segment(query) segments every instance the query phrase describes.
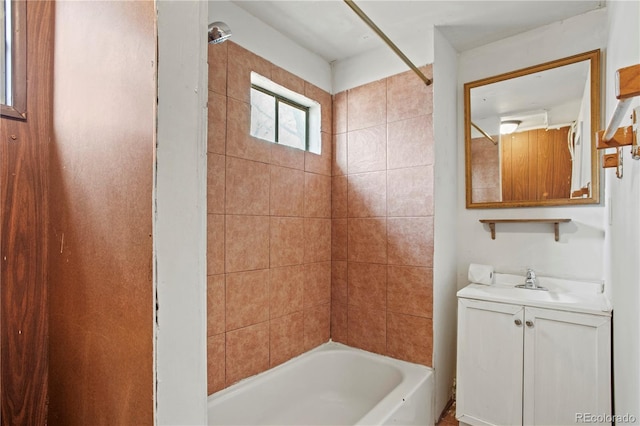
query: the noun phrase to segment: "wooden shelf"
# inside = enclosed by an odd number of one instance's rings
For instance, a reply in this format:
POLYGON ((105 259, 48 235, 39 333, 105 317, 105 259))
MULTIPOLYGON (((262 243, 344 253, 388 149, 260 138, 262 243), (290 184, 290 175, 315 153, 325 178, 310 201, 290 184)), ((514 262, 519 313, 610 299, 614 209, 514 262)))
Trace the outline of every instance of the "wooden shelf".
POLYGON ((559 241, 559 223, 566 223, 571 221, 571 219, 480 219, 479 221, 482 223, 488 223, 491 233, 491 238, 495 241, 495 224, 498 223, 550 223, 554 225, 555 241, 559 241))

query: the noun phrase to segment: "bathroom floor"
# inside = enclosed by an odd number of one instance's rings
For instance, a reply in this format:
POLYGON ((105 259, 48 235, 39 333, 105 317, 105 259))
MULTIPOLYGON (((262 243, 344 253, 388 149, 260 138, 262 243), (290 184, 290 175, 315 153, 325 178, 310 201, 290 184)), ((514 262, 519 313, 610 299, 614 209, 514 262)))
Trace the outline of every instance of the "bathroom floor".
POLYGON ((455 417, 456 407, 455 400, 454 402, 447 410, 443 416, 437 424, 437 426, 458 426, 459 424, 455 417))

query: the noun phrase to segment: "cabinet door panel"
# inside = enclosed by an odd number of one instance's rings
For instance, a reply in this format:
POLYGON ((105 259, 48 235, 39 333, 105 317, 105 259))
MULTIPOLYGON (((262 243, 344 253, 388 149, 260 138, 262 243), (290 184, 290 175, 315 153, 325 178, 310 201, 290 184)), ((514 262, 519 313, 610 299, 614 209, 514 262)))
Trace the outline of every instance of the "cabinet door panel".
POLYGON ((576 424, 578 413, 603 414, 611 414, 610 399, 610 318, 601 316, 526 307, 525 311, 524 354, 524 385, 523 418, 525 425, 576 424))
POLYGON ((458 326, 457 418, 463 422, 476 425, 492 424, 499 425, 513 425, 522 423, 522 367, 523 345, 523 307, 512 305, 465 299, 459 299, 458 326), (521 325, 515 325, 517 320, 521 325))

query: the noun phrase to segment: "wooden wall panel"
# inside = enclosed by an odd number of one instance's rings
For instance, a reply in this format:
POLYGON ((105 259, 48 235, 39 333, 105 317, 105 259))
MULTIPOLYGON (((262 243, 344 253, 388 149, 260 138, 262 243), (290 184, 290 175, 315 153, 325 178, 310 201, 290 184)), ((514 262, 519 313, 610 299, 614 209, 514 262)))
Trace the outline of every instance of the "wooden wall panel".
POLYGON ((539 163, 537 150, 538 150, 538 131, 527 132, 528 144, 528 173, 529 171, 528 180, 528 199, 537 199, 537 191, 538 185, 537 178, 538 176, 537 171, 539 163))
POLYGON ((511 135, 512 137, 512 190, 513 200, 517 201, 530 199, 528 191, 529 185, 529 152, 528 135, 523 133, 515 133, 511 135))
POLYGON ((564 128, 553 130, 554 159, 553 178, 553 198, 570 198, 571 182, 571 160, 567 142, 568 131, 568 127, 564 127, 564 128))
POLYGON ((560 199, 569 199, 571 172, 571 162, 566 142, 568 126, 557 130, 548 130, 542 129, 520 132, 501 137, 501 163, 503 200, 508 201, 560 199))
POLYGON ((538 183, 537 200, 543 200, 550 199, 551 197, 553 182, 552 183, 553 175, 553 151, 550 139, 549 138, 548 132, 543 130, 539 135, 538 142, 538 155, 539 159, 538 178, 538 183))
POLYGON ((48 147, 51 134, 53 2, 30 1, 27 5, 27 61, 28 67, 27 122, 0 118, 0 236, 0 295, 1 397, 1 419, 3 425, 44 425, 47 421, 48 366, 47 361, 47 231, 48 147))
POLYGON ((49 264, 50 288, 50 388, 49 425, 153 425, 153 344, 154 300, 152 273, 152 222, 156 76, 155 6, 152 0, 127 2, 111 1, 79 2, 55 1, 55 42, 53 139, 51 145, 50 178, 51 193, 49 264))
POLYGON ((501 147, 501 154, 502 198, 503 201, 513 201, 512 180, 511 141, 511 137, 501 137, 500 143, 501 147))

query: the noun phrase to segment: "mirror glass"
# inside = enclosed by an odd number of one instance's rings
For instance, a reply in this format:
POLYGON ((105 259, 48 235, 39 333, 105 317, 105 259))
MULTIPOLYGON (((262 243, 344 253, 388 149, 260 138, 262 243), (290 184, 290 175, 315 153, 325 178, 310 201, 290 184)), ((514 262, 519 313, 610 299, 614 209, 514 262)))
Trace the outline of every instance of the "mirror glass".
POLYGON ((466 196, 467 208, 523 207, 599 203, 599 167, 594 135, 599 126, 599 50, 589 52, 465 84, 465 134, 466 196))

